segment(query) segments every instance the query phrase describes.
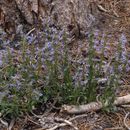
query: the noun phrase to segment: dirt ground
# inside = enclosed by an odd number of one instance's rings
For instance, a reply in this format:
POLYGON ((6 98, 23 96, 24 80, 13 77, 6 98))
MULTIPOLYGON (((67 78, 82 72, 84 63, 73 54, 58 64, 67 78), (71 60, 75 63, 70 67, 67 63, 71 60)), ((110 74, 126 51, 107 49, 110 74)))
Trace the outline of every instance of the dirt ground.
MULTIPOLYGON (((57 130, 105 130, 125 130, 130 129, 130 119, 130 115, 128 115, 130 108, 129 106, 124 106, 126 107, 121 106, 123 107, 116 107, 114 112, 107 113, 102 111, 87 113, 79 115, 69 115, 57 112, 49 112, 46 116, 45 112, 43 115, 38 111, 36 115, 30 113, 22 117, 17 119, 15 123, 11 122, 10 127, 11 129, 11 125, 13 126, 12 130, 55 130, 57 127, 57 130), (41 115, 43 116, 37 116, 41 115)), ((130 52, 130 37, 129 33, 130 25, 129 18, 127 19, 122 19, 114 20, 111 18, 108 22, 101 27, 101 31, 105 31, 112 36, 110 40, 114 45, 115 40, 116 41, 117 41, 117 37, 119 37, 122 32, 126 34, 128 42, 127 46, 127 50, 129 54, 130 52)), ((123 80, 124 80, 125 85, 120 88, 119 89, 119 96, 121 96, 126 95, 130 93, 130 74, 129 72, 127 76, 126 74, 123 80)), ((3 126, 7 123, 1 121, 0 127, 1 125, 1 130, 6 130, 8 129, 3 126)), ((79 43, 82 41, 78 41, 79 43)))
MULTIPOLYGON (((79 115, 70 115, 64 114, 59 112, 59 110, 51 112, 45 113, 47 112, 43 113, 41 111, 34 113, 25 114, 25 116, 22 116, 15 121, 15 123, 12 121, 10 124, 10 129, 7 130, 53 130, 57 129, 58 130, 130 130, 130 115, 127 114, 130 112, 130 104, 127 105, 129 106, 123 106, 115 107, 115 111, 113 112, 107 113, 102 111, 86 113, 79 115)), ((112 15, 113 14, 106 13, 102 13, 103 15, 101 20, 100 21, 94 28, 98 29, 102 32, 106 32, 108 35, 111 34, 110 42, 114 45, 114 43, 118 41, 117 38, 119 38, 122 33, 126 34, 127 40, 127 51, 130 55, 130 14, 123 14, 123 12, 118 12, 117 17, 112 15), (101 21, 102 24, 100 24, 101 21)), ((130 73, 126 73, 128 74, 123 77, 124 85, 119 88, 119 91, 118 96, 121 96, 126 95, 130 93, 130 73)), ((75 45, 80 43, 81 42, 82 42, 84 47, 85 45, 85 41, 83 40, 76 40, 78 41, 74 41, 72 49, 74 49, 77 55, 77 49, 76 51, 75 45)), ((0 126, 1 130, 6 130, 8 129, 4 126, 6 126, 6 121, 0 119, 1 121, 0 126)), ((115 47, 117 46, 112 46, 115 47)))

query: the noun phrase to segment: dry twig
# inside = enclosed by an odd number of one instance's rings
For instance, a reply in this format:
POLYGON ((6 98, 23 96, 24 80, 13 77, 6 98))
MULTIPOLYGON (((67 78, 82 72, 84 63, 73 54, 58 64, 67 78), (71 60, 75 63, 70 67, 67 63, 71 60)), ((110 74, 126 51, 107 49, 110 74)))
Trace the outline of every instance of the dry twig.
POLYGON ((127 118, 128 117, 130 113, 128 112, 125 117, 124 120, 124 124, 127 129, 130 130, 130 128, 126 122, 127 118))
POLYGON ((10 124, 8 128, 8 130, 12 130, 13 127, 15 123, 15 119, 12 119, 10 124))
POLYGON ((8 127, 8 122, 5 121, 0 118, 0 122, 5 126, 8 127))

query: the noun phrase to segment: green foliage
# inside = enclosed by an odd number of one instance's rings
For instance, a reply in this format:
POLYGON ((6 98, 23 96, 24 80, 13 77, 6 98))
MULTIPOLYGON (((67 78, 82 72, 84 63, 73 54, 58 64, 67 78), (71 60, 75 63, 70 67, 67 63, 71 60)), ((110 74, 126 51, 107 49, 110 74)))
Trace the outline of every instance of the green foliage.
MULTIPOLYGON (((88 57, 87 63, 88 65, 88 72, 86 77, 84 70, 83 76, 87 82, 83 85, 79 83, 76 87, 74 80, 73 72, 72 71, 73 67, 69 58, 69 54, 67 40, 65 34, 63 40, 64 44, 59 40, 55 42, 56 37, 52 38, 52 36, 48 35, 49 41, 51 38, 51 42, 48 42, 50 47, 46 48, 45 47, 45 51, 49 56, 51 52, 54 54, 49 57, 41 51, 38 52, 35 45, 29 45, 25 39, 21 40, 21 46, 19 54, 13 55, 10 49, 8 49, 8 53, 7 57, 3 60, 5 61, 4 66, 0 70, 1 75, 0 76, 0 84, 1 88, 0 88, 2 92, 6 92, 1 101, 0 106, 0 113, 2 113, 2 116, 6 116, 15 117, 26 112, 32 111, 38 103, 47 103, 48 101, 59 105, 66 104, 82 104, 90 102, 95 101, 98 95, 100 95, 100 99, 104 105, 104 110, 108 111, 114 100, 115 96, 115 91, 118 85, 118 81, 120 77, 118 72, 118 68, 119 64, 118 61, 112 59, 111 64, 114 70, 111 74, 109 71, 109 66, 106 72, 107 73, 103 72, 104 60, 104 54, 106 43, 102 47, 100 61, 95 61, 96 54, 96 50, 94 47, 94 36, 92 33, 89 38, 88 57), (100 86, 98 82, 98 78, 102 78, 107 77, 107 81, 103 84, 104 88, 103 90, 100 90, 101 84, 100 86), (62 47, 63 54, 59 51, 62 47)), ((121 56, 121 46, 117 47, 121 56)))
POLYGON ((89 70, 88 77, 88 81, 86 91, 86 95, 88 102, 94 101, 96 98, 96 91, 97 83, 95 79, 96 75, 96 69, 95 71, 96 67, 95 66, 96 64, 93 60, 95 56, 95 52, 94 45, 93 37, 94 37, 92 33, 90 37, 89 47, 88 50, 89 48, 88 57, 89 70))
POLYGON ((12 61, 17 57, 13 57, 9 49, 6 61, 6 66, 4 67, 0 70, 1 74, 0 79, 1 83, 0 83, 2 91, 7 91, 6 95, 3 98, 0 105, 0 110, 4 117, 5 116, 15 116, 15 117, 22 113, 27 111, 31 111, 34 107, 39 101, 40 93, 37 86, 38 78, 37 70, 40 65, 39 63, 39 66, 35 68, 33 67, 36 63, 33 58, 32 60, 30 57, 31 54, 33 57, 33 53, 32 53, 29 55, 26 54, 27 52, 28 47, 26 43, 26 41, 22 41, 22 54, 18 56, 17 55, 18 61, 12 61), (18 62, 20 63, 17 63, 18 62))

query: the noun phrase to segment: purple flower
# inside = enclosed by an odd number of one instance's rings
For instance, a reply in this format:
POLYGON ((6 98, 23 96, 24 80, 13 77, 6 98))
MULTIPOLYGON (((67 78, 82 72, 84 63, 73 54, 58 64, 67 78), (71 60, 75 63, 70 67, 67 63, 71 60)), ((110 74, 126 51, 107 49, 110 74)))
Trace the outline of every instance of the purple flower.
POLYGON ((0 57, 0 68, 3 64, 3 61, 0 57))
POLYGON ((114 74, 114 67, 112 66, 110 66, 108 71, 109 71, 110 74, 114 74))
POLYGON ((108 55, 108 52, 106 48, 103 53, 104 57, 108 57, 109 53, 108 55))
POLYGON ((127 63, 126 68, 126 72, 129 72, 130 70, 130 60, 128 60, 127 63))
POLYGON ((100 43, 102 44, 100 45, 103 45, 105 41, 104 39, 105 37, 105 33, 103 33, 100 43))
POLYGON ((95 30, 94 33, 94 35, 96 38, 99 34, 99 30, 95 30))
POLYGON ((121 60, 124 64, 125 63, 127 59, 126 55, 126 52, 124 50, 121 55, 121 60))
POLYGON ((51 42, 47 42, 46 45, 46 46, 50 51, 52 48, 52 43, 51 42))
POLYGON ((125 49, 126 51, 126 47, 125 46, 127 42, 126 36, 123 34, 122 33, 120 40, 122 49, 125 49))
POLYGON ((126 72, 130 72, 130 65, 127 64, 126 68, 126 72))
POLYGON ((118 71, 121 72, 123 68, 122 69, 122 65, 119 65, 118 67, 118 71))
POLYGON ((26 38, 29 44, 31 44, 35 39, 37 37, 32 34, 26 37, 26 38))
POLYGON ((96 47, 99 43, 99 40, 97 39, 94 40, 94 44, 96 47))

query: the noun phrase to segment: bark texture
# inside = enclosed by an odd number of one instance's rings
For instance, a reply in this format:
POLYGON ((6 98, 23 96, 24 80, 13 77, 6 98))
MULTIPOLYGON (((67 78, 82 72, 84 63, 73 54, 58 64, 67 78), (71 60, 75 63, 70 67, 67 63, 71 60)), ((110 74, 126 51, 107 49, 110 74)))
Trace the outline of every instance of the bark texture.
POLYGON ((50 0, 0 0, 0 24, 4 29, 6 32, 10 34, 15 33, 20 30, 19 29, 19 25, 21 28, 21 25, 25 27, 30 25, 33 26, 36 24, 44 24, 45 20, 56 26, 61 26, 70 31, 77 30, 77 34, 80 35, 80 32, 87 30, 94 26, 100 28, 105 24, 109 26, 109 22, 113 20, 113 21, 118 19, 124 17, 125 19, 130 16, 130 10, 129 5, 130 7, 130 3, 129 1, 117 0, 101 0, 50 0))

